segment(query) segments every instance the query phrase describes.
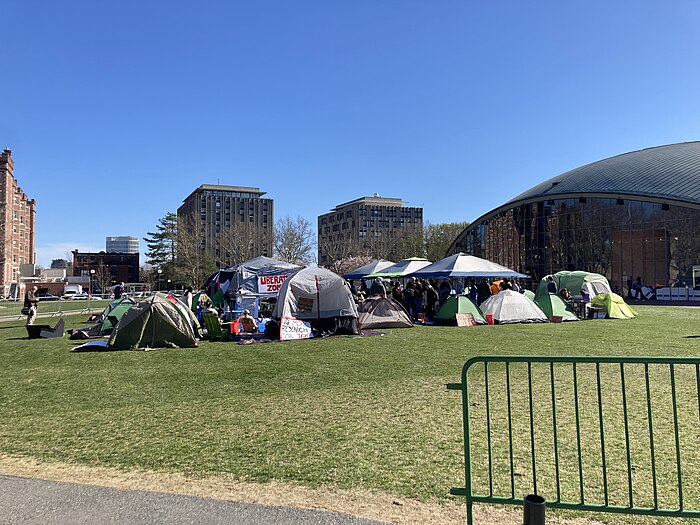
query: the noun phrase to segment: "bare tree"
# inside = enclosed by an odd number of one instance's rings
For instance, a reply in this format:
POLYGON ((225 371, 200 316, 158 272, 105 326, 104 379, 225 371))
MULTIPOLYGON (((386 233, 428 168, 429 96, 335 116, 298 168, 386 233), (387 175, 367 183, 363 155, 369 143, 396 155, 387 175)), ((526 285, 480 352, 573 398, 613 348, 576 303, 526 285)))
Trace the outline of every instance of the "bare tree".
POLYGON ((148 265, 144 265, 140 267, 140 281, 146 283, 148 286, 150 291, 156 290, 158 282, 158 277, 157 270, 155 267, 148 265))
POLYGON ((258 229, 253 224, 247 223, 234 224, 222 230, 218 239, 221 256, 221 266, 230 266, 235 265, 253 258, 259 255, 257 244, 259 239, 258 229))
POLYGON ((199 227, 192 217, 178 218, 176 242, 175 277, 182 285, 200 287, 208 277, 216 270, 214 263, 210 255, 203 251, 203 236, 199 227))
POLYGON ((93 275, 94 280, 99 286, 103 296, 109 293, 108 290, 112 282, 112 275, 110 269, 110 267, 101 262, 95 270, 94 277, 93 275))
POLYGON ((470 224, 464 221, 463 223, 445 223, 433 224, 427 223, 424 227, 424 238, 426 257, 431 261, 436 261, 446 257, 449 248, 460 233, 470 224))
POLYGON ((287 262, 298 264, 307 264, 312 260, 313 254, 313 232, 310 222, 302 217, 298 215, 295 220, 288 216, 286 216, 276 221, 274 239, 274 247, 275 253, 278 258, 287 262))

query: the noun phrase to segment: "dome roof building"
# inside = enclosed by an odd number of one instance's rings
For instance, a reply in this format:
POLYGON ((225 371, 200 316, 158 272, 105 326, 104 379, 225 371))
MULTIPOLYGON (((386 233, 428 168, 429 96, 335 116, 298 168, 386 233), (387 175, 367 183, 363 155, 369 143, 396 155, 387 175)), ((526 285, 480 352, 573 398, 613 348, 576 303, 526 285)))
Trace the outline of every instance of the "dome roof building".
POLYGON ((644 285, 662 287, 679 280, 691 281, 692 267, 700 265, 700 141, 655 147, 623 154, 588 164, 559 175, 537 185, 477 219, 459 235, 446 255, 463 252, 493 261, 538 279, 561 270, 586 270, 606 275, 614 289, 623 292, 640 276, 644 285))

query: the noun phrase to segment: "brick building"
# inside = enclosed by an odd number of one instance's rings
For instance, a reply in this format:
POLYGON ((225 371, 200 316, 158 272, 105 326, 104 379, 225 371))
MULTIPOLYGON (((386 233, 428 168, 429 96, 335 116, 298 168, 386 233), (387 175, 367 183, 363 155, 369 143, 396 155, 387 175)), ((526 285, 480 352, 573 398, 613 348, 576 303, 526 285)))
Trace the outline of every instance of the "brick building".
POLYGON ((95 270, 95 273, 101 272, 103 268, 108 271, 111 276, 111 285, 121 282, 130 283, 135 283, 139 282, 139 253, 126 253, 104 252, 93 253, 72 251, 73 257, 73 276, 89 277, 91 274, 90 270, 95 270))
POLYGON ((20 269, 21 265, 35 264, 35 224, 36 204, 34 199, 29 199, 19 186, 13 174, 14 164, 10 149, 6 148, 0 156, 0 262, 2 269, 0 276, 0 290, 3 296, 9 293, 13 283, 18 283, 20 279, 20 269))

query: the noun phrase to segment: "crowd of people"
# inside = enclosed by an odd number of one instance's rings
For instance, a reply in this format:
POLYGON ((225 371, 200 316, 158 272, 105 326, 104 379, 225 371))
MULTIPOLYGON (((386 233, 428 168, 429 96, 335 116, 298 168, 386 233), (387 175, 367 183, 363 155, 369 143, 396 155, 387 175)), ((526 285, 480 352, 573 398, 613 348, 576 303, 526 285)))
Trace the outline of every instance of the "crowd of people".
POLYGON ((419 279, 415 277, 408 278, 405 287, 399 280, 391 281, 377 276, 368 287, 367 280, 363 279, 358 290, 353 281, 350 282, 350 288, 354 298, 359 303, 370 297, 378 296, 385 297, 389 296, 396 301, 402 304, 413 320, 417 322, 432 322, 440 308, 451 295, 467 295, 472 302, 479 305, 492 295, 496 294, 503 290, 510 290, 521 293, 525 291, 516 279, 505 278, 490 282, 486 279, 455 279, 451 280, 443 279, 439 283, 433 279, 419 279))

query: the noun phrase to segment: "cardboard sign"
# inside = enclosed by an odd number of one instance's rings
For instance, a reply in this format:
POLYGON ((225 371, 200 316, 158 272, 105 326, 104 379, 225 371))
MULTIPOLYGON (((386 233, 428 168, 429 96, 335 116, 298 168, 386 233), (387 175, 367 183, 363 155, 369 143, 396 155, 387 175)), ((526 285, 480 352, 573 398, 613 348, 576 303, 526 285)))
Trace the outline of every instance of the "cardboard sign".
POLYGON ((313 337, 311 329, 310 323, 295 318, 283 317, 280 326, 280 341, 293 340, 308 339, 313 337))
POLYGON ((258 276, 258 293, 278 293, 283 282, 287 279, 288 275, 270 275, 266 276, 258 276))
POLYGON ((477 326, 478 324, 474 317, 472 313, 456 313, 457 326, 460 327, 473 326, 477 326))

